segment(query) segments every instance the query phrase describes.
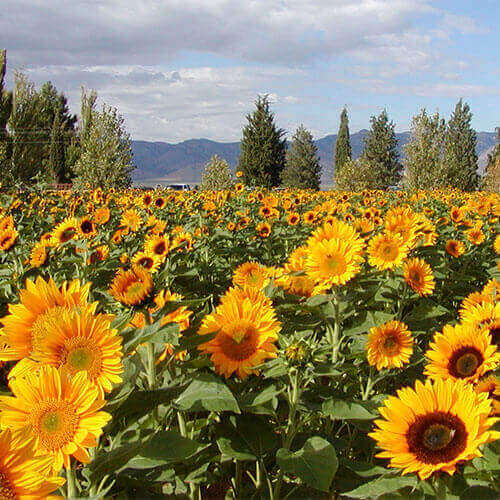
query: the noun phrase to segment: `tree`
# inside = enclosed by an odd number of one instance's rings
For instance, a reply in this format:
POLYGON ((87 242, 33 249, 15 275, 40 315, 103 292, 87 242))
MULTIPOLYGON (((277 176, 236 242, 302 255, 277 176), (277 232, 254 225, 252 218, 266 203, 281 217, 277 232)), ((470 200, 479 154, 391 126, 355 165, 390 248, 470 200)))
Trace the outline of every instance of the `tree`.
POLYGON ((12 149, 10 137, 8 133, 7 126, 12 110, 12 101, 13 99, 12 92, 5 90, 4 86, 4 82, 6 70, 6 50, 2 49, 0 52, 0 179, 5 180, 8 176, 10 172, 10 162, 12 149))
POLYGON ((89 109, 88 95, 82 101, 82 116, 83 127, 80 132, 80 155, 74 167, 75 178, 74 185, 78 188, 87 188, 94 189, 98 188, 107 189, 112 187, 123 188, 130 186, 131 182, 131 173, 134 168, 132 164, 132 153, 130 136, 125 130, 123 117, 118 113, 117 109, 104 105, 100 111, 95 110, 95 99, 89 109))
POLYGON ((70 180, 66 175, 65 153, 64 136, 64 124, 61 124, 59 113, 57 113, 54 118, 51 134, 51 139, 49 151, 49 165, 54 179, 61 182, 70 180))
POLYGON ((429 116, 424 107, 418 115, 414 116, 412 121, 410 141, 404 146, 405 158, 405 184, 411 189, 432 189, 441 183, 440 178, 446 126, 445 120, 441 118, 437 112, 433 116, 429 116))
POLYGON ((491 154, 488 155, 488 163, 486 167, 485 174, 482 180, 482 184, 481 186, 484 190, 498 193, 500 190, 500 127, 497 127, 497 138, 498 142, 494 148, 491 154))
POLYGON ((290 147, 286 153, 286 164, 281 176, 283 183, 286 187, 304 189, 319 189, 321 177, 321 167, 317 153, 317 149, 313 142, 312 134, 301 125, 294 134, 290 147))
POLYGON ((372 168, 375 181, 375 187, 379 189, 387 189, 388 187, 397 185, 401 179, 402 175, 402 167, 397 150, 397 141, 395 133, 395 126, 393 122, 389 120, 386 110, 383 110, 378 117, 372 116, 370 120, 371 124, 371 129, 365 139, 365 148, 363 153, 363 157, 372 168))
POLYGON ((360 191, 364 189, 375 189, 379 187, 378 171, 376 171, 366 158, 362 156, 356 160, 348 159, 342 167, 342 168, 335 170, 335 189, 343 191, 360 191))
POLYGON ((246 116, 248 123, 243 130, 243 137, 241 142, 238 168, 243 174, 243 182, 249 186, 261 186, 269 188, 279 185, 280 181, 280 176, 285 164, 286 141, 283 137, 285 133, 283 129, 278 129, 274 120, 274 115, 270 110, 269 96, 259 96, 255 102, 256 108, 254 112, 246 116))
POLYGON ((334 160, 335 164, 335 171, 340 170, 345 163, 352 158, 352 151, 350 143, 350 136, 348 122, 348 117, 346 108, 344 107, 341 113, 339 130, 335 146, 334 160))
POLYGON ((472 114, 469 105, 460 99, 457 104, 447 125, 442 166, 441 171, 441 184, 444 186, 452 186, 467 191, 477 189, 479 181, 479 177, 477 173, 477 160, 476 147, 477 141, 476 134, 471 125, 472 114))
POLYGON ((202 177, 200 188, 202 190, 211 190, 216 191, 232 189, 234 183, 231 171, 227 162, 216 155, 214 155, 206 165, 202 177))

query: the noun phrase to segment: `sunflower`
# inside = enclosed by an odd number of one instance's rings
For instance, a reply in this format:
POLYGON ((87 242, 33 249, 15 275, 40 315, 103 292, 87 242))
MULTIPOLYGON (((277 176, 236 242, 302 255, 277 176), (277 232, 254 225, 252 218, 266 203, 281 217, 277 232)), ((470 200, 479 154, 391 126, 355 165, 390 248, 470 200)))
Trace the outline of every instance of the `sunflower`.
POLYGON ((491 410, 491 403, 486 394, 476 394, 472 386, 448 379, 434 381, 428 380, 424 383, 417 381, 414 388, 408 387, 398 390, 397 395, 388 397, 379 411, 383 418, 375 421, 375 429, 370 435, 382 450, 376 457, 389 459, 391 467, 403 469, 403 474, 417 473, 421 479, 426 479, 437 471, 443 471, 451 475, 455 472, 457 463, 481 456, 480 446, 497 437, 499 433, 489 430, 496 420, 489 417, 491 410))
POLYGON ((259 236, 263 238, 267 238, 271 233, 271 227, 268 223, 264 222, 263 222, 256 225, 256 230, 259 236))
POLYGON ((142 223, 141 217, 138 212, 134 209, 127 209, 122 215, 120 222, 121 226, 130 230, 134 232, 138 230, 142 223))
POLYGON ((94 248, 88 259, 88 264, 95 264, 102 261, 106 260, 109 254, 109 247, 106 245, 101 245, 99 246, 94 248))
POLYGON ((494 244, 494 250, 496 254, 500 254, 500 234, 499 234, 495 237, 494 244))
POLYGON ((270 277, 267 268, 256 262, 246 262, 236 268, 233 274, 233 284, 242 287, 248 286, 262 289, 270 283, 270 277))
POLYGON ((122 359, 122 337, 110 326, 113 316, 100 314, 95 315, 91 309, 87 307, 79 311, 63 311, 59 317, 53 321, 51 335, 46 337, 39 348, 33 353, 33 359, 43 364, 59 367, 64 366, 73 375, 80 371, 86 372, 89 380, 97 386, 101 393, 111 391, 114 384, 121 382, 120 374, 123 370, 122 359))
POLYGON ((78 233, 78 222, 75 217, 71 217, 65 219, 54 228, 51 234, 52 236, 50 242, 51 246, 57 246, 65 243, 76 237, 78 233))
POLYGON ((491 337, 487 331, 480 330, 470 325, 459 324, 455 326, 445 325, 442 333, 436 333, 425 355, 428 361, 424 374, 433 379, 459 379, 469 382, 474 382, 487 372, 496 368, 500 360, 500 355, 497 351, 497 347, 491 342, 491 337))
POLYGON ((65 369, 59 369, 49 366, 41 366, 39 374, 29 374, 24 378, 12 380, 10 386, 13 396, 0 396, 0 427, 11 429, 13 433, 26 440, 33 439, 36 454, 53 457, 53 470, 57 472, 64 466, 69 469, 71 455, 83 463, 90 463, 90 457, 86 448, 95 446, 104 426, 111 418, 110 414, 100 411, 106 401, 100 397, 98 388, 89 381, 85 372, 79 372, 72 378, 65 369))
POLYGON ((148 253, 146 252, 140 251, 133 256, 131 260, 133 266, 142 268, 147 270, 151 273, 156 272, 159 268, 161 264, 161 258, 155 254, 148 253))
MULTIPOLYGON (((70 283, 64 282, 59 288, 51 278, 48 282, 39 276, 34 283, 29 278, 26 282, 26 288, 20 291, 20 303, 8 306, 9 314, 0 320, 3 326, 0 335, 0 341, 5 342, 6 346, 0 353, 0 360, 12 361, 28 357, 39 344, 50 332, 53 318, 57 318, 66 309, 77 309, 87 305, 90 284, 81 286, 79 280, 74 280, 70 283)), ((93 303, 91 307, 96 308, 97 303, 93 303)))
POLYGON ((12 227, 8 227, 0 233, 0 249, 5 251, 11 248, 15 243, 18 237, 18 233, 16 229, 12 227))
POLYGON ((154 255, 162 261, 166 258, 170 250, 170 242, 168 236, 164 235, 157 235, 155 236, 150 236, 146 239, 145 244, 145 253, 150 255, 154 255))
POLYGON ((297 225, 300 221, 300 214, 293 212, 294 213, 289 213, 287 217, 287 221, 289 225, 293 226, 297 225))
POLYGON ((468 240, 473 244, 475 245, 479 245, 483 243, 485 239, 485 236, 483 232, 480 228, 472 228, 466 232, 468 240))
POLYGON ((371 328, 368 337, 366 346, 368 363, 372 366, 376 366, 377 370, 388 368, 396 367, 400 368, 409 361, 413 351, 413 338, 408 328, 404 323, 394 320, 386 323, 380 326, 371 328))
POLYGON ((47 258, 47 244, 42 241, 38 241, 33 247, 30 252, 30 264, 33 268, 37 268, 42 266, 46 262, 47 258))
POLYGON ((492 400, 493 406, 492 411, 492 415, 500 415, 500 382, 499 378, 495 375, 490 375, 478 381, 474 388, 475 392, 479 394, 484 393, 488 394, 488 397, 492 400))
POLYGON ((335 218, 331 218, 330 221, 317 228, 311 235, 307 241, 307 245, 312 245, 314 242, 334 239, 348 241, 350 242, 352 249, 355 253, 361 253, 364 243, 357 233, 355 228, 345 222, 335 218))
POLYGON ((254 288, 241 289, 231 288, 223 297, 220 304, 212 313, 205 317, 197 334, 202 335, 217 332, 215 338, 199 346, 199 350, 210 355, 216 371, 228 378, 235 372, 240 378, 244 379, 252 373, 256 373, 255 368, 267 359, 276 357, 276 343, 281 326, 277 319, 270 300, 260 291, 254 288))
POLYGON ((426 296, 432 294, 435 287, 435 283, 431 267, 423 259, 415 258, 408 261, 403 264, 403 275, 406 283, 420 296, 426 296))
POLYGON ((309 244, 306 262, 306 274, 312 279, 326 286, 343 285, 354 277, 360 270, 360 264, 363 259, 361 255, 354 250, 355 246, 353 246, 349 240, 342 240, 336 239, 317 241, 313 241, 309 244))
POLYGON ((105 224, 109 221, 110 217, 110 210, 106 207, 99 207, 94 213, 94 221, 95 223, 100 225, 105 224))
POLYGON ((389 209, 385 216, 385 228, 386 232, 398 235, 401 239, 403 244, 404 244, 411 248, 413 247, 415 243, 417 226, 416 227, 417 221, 416 214, 409 207, 403 206, 399 206, 389 209))
POLYGON ((486 328, 494 328, 498 328, 498 321, 500 321, 500 302, 486 301, 461 310, 461 314, 463 322, 477 327, 481 329, 486 328))
POLYGON ((123 304, 128 305, 137 305, 143 302, 148 296, 152 290, 153 286, 152 279, 149 272, 139 267, 135 267, 127 271, 123 269, 119 269, 114 278, 110 288, 110 294, 123 304))
POLYGON ((457 258, 464 254, 465 252, 465 247, 464 245, 461 241, 457 240, 448 240, 446 243, 445 247, 445 251, 450 255, 456 258, 457 258))
POLYGON ((23 442, 17 437, 13 437, 10 430, 5 430, 0 433, 0 498, 4 499, 35 500, 41 500, 47 498, 49 494, 56 490, 65 483, 64 478, 49 475, 52 464, 51 456, 41 457, 34 457, 33 441, 23 442))
POLYGON ((380 270, 393 269, 396 267, 401 266, 408 253, 409 248, 398 234, 394 233, 383 232, 376 235, 370 239, 367 250, 369 263, 380 270))
POLYGON ((93 221, 88 217, 84 217, 78 221, 78 232, 81 237, 90 239, 94 237, 97 233, 97 228, 93 221))

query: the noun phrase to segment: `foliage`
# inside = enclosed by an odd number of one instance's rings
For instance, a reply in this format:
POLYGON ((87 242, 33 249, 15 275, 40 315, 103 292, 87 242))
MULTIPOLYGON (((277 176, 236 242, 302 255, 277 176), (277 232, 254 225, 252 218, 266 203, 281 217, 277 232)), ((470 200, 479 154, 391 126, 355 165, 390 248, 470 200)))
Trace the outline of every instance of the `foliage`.
POLYGON ((497 131, 498 143, 490 155, 488 155, 488 162, 482 182, 482 189, 493 192, 500 192, 500 126, 496 129, 497 131))
POLYGON ((350 143, 350 138, 347 109, 344 107, 341 113, 339 130, 335 146, 334 160, 336 172, 342 169, 348 160, 352 160, 352 151, 350 143))
POLYGON ((444 119, 441 118, 437 112, 433 116, 429 116, 424 108, 419 114, 414 116, 412 121, 410 141, 404 148, 405 158, 404 162, 405 170, 405 184, 411 189, 431 189, 441 183, 440 178, 444 144, 446 125, 444 119))
POLYGON ((283 137, 285 132, 276 126, 273 114, 270 110, 269 96, 258 96, 255 102, 256 108, 253 113, 247 115, 247 124, 243 130, 243 135, 240 147, 240 154, 237 169, 243 173, 242 181, 249 186, 274 187, 280 185, 280 177, 285 164, 286 141, 283 137))
POLYGON ((472 115, 469 105, 460 98, 447 124, 441 173, 441 185, 453 187, 468 191, 477 189, 479 181, 479 177, 477 173, 476 134, 471 125, 472 115))
POLYGON ((373 177, 376 187, 380 189, 385 189, 399 184, 402 176, 402 166, 399 160, 399 155, 397 151, 397 141, 395 133, 395 126, 394 122, 390 121, 386 110, 383 110, 378 117, 372 116, 370 120, 371 124, 371 128, 368 134, 365 138, 365 148, 362 156, 371 166, 373 170, 373 177))
POLYGON ((282 183, 285 187, 318 190, 320 185, 321 177, 321 167, 317 153, 317 149, 313 142, 312 134, 302 125, 297 130, 294 135, 290 146, 286 153, 286 164, 284 169, 281 174, 282 183))
POLYGON ((0 52, 0 177, 3 182, 7 176, 10 169, 11 147, 11 141, 7 129, 7 125, 12 109, 12 92, 6 90, 4 85, 7 61, 6 54, 6 50, 2 49, 0 52))
POLYGON ((379 178, 378 176, 378 172, 364 156, 354 160, 350 159, 339 169, 336 169, 334 178, 335 184, 335 188, 338 190, 356 191, 366 189, 373 189, 377 187, 379 178))
POLYGON ((216 191, 230 189, 233 187, 234 183, 233 177, 229 166, 227 162, 216 155, 214 155, 206 165, 202 177, 200 188, 202 190, 212 190, 216 191))
POLYGON ((92 96, 82 98, 82 117, 84 117, 80 134, 80 155, 74 167, 74 185, 79 188, 97 188, 126 187, 131 184, 132 158, 131 139, 124 127, 124 119, 115 108, 103 105, 100 111, 96 110, 94 105, 95 101, 92 96))

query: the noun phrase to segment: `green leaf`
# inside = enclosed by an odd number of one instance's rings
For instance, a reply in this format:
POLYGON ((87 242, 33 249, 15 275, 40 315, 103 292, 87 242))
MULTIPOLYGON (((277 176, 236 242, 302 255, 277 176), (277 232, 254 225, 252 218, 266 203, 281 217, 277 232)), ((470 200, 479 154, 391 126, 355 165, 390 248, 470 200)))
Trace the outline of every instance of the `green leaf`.
POLYGON ((366 462, 350 460, 346 459, 341 459, 340 463, 345 467, 356 473, 359 476, 364 477, 368 477, 379 476, 387 473, 387 469, 383 467, 374 465, 366 462))
POLYGON ((408 322, 416 321, 420 321, 438 318, 450 314, 449 310, 429 299, 421 299, 415 307, 405 316, 403 321, 408 322))
POLYGON ((240 413, 240 411, 236 400, 231 392, 224 382, 214 376, 206 374, 202 374, 197 377, 179 397, 175 402, 176 407, 185 411, 201 411, 205 410, 218 412, 225 411, 240 413))
POLYGON ((393 319, 395 315, 380 311, 368 311, 361 314, 352 325, 348 327, 343 330, 344 335, 351 336, 360 334, 364 334, 369 332, 370 328, 381 325, 393 319))
POLYGON ((141 344, 149 342, 164 344, 167 343, 177 345, 178 341, 179 328, 177 324, 172 324, 162 325, 161 320, 149 325, 148 325, 141 329, 137 329, 130 332, 128 336, 124 336, 124 353, 130 353, 141 344))
POLYGON ((367 402, 342 400, 340 399, 331 398, 324 401, 322 405, 322 412, 326 415, 338 420, 372 420, 376 415, 371 411, 370 404, 367 402))
POLYGON ((143 443, 131 443, 110 451, 101 450, 96 459, 91 462, 88 467, 91 472, 91 480, 94 482, 98 481, 103 477, 116 471, 124 467, 131 459, 137 455, 143 443))
POLYGON ((368 499, 372 499, 388 493, 393 493, 405 487, 415 487, 417 484, 417 478, 414 476, 398 477, 388 477, 378 478, 372 481, 366 483, 351 491, 343 494, 349 498, 368 499))
POLYGON ((176 432, 172 431, 162 431, 153 435, 145 444, 140 451, 140 456, 147 459, 154 460, 159 460, 167 462, 184 460, 190 457, 203 448, 203 446, 196 442, 182 436, 176 432))
POLYGON ((283 448, 279 449, 276 456, 278 464, 283 472, 296 475, 305 483, 316 489, 327 492, 338 468, 338 461, 334 447, 327 441, 320 437, 312 437, 307 440, 302 449, 296 452, 292 452, 283 448))
POLYGON ((460 500, 469 500, 473 499, 490 500, 498 500, 499 496, 498 492, 492 489, 485 486, 471 486, 462 492, 460 496, 460 500))

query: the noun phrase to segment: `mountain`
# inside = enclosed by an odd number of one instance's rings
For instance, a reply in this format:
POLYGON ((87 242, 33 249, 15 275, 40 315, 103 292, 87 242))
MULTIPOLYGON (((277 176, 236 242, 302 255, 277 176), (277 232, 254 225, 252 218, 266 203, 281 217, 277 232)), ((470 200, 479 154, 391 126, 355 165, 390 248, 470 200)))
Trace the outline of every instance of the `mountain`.
MULTIPOLYGON (((212 156, 216 154, 227 161, 233 169, 237 166, 239 151, 239 142, 227 143, 218 142, 205 139, 191 139, 175 144, 163 142, 132 141, 132 147, 134 155, 134 162, 137 167, 133 174, 134 180, 138 183, 149 181, 160 181, 196 183, 200 181, 203 168, 212 156)), ((333 152, 337 135, 332 134, 315 141, 323 168, 322 177, 322 182, 329 185, 333 176, 333 152)), ((487 161, 487 154, 496 143, 496 132, 477 132, 477 150, 479 161, 479 171, 482 172, 487 161)), ((364 144, 363 139, 368 134, 368 130, 364 129, 351 135, 351 145, 354 159, 362 154, 364 144)), ((402 148, 409 141, 410 132, 397 133, 399 151, 402 155, 402 148)))

